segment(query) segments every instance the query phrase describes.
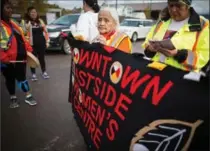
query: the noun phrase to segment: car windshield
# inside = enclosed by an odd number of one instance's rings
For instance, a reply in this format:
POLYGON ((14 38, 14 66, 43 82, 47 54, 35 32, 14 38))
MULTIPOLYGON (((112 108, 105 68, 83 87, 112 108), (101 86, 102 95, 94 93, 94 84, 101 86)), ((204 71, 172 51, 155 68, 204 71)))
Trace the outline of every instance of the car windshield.
POLYGON ((137 27, 138 27, 139 24, 138 21, 135 21, 125 20, 119 25, 124 26, 137 27))
POLYGON ((65 15, 67 16, 63 16, 57 19, 50 24, 57 25, 63 25, 70 26, 72 24, 76 23, 79 17, 79 15, 65 15))

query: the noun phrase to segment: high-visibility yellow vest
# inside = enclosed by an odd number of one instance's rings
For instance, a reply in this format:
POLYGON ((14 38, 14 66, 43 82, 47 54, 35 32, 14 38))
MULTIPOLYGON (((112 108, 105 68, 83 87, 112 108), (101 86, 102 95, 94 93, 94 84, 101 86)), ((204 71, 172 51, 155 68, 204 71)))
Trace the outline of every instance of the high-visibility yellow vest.
MULTIPOLYGON (((0 48, 5 50, 9 49, 13 35, 13 33, 11 29, 12 28, 9 28, 5 25, 4 25, 3 21, 1 21, 0 28, 0 48)), ((23 31, 20 26, 15 20, 11 20, 11 22, 13 29, 14 30, 21 35, 23 35, 23 31)))
MULTIPOLYGON (((154 61, 159 61, 177 68, 187 71, 191 70, 198 71, 204 66, 205 66, 209 59, 209 20, 206 19, 202 17, 200 17, 201 21, 201 24, 203 24, 201 31, 193 32, 189 30, 189 24, 185 24, 171 39, 172 42, 175 47, 178 51, 184 49, 188 50, 188 55, 186 61, 182 63, 180 63, 172 57, 167 57, 161 53, 157 52, 155 56, 151 59, 154 61)), ((145 41, 142 45, 143 48, 146 48, 149 42, 149 40, 153 39, 158 40, 163 40, 165 34, 168 29, 168 28, 171 23, 171 19, 167 20, 169 21, 162 21, 152 27, 152 28, 148 34, 145 41)))

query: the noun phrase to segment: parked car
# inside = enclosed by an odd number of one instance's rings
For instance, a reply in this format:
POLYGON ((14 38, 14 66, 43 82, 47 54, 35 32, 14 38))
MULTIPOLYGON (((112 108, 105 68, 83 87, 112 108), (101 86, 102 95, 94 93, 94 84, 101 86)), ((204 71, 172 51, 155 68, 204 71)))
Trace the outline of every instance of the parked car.
POLYGON ((130 38, 133 42, 136 42, 138 38, 139 39, 146 38, 147 34, 151 28, 154 23, 154 21, 153 20, 143 19, 125 19, 121 22, 120 27, 120 31, 125 32, 130 38))
POLYGON ((73 25, 74 27, 77 22, 80 15, 81 14, 69 14, 71 15, 66 15, 62 16, 54 21, 48 25, 47 24, 47 29, 49 33, 50 42, 50 46, 49 46, 48 50, 60 50, 64 52, 66 54, 70 54, 70 47, 67 41, 68 40, 62 40, 64 39, 60 37, 61 32, 71 32, 71 28, 73 25))

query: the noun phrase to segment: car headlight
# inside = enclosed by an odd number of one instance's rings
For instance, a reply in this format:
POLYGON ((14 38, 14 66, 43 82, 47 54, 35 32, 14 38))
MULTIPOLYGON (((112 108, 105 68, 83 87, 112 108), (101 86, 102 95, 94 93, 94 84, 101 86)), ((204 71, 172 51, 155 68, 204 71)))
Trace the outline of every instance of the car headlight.
POLYGON ((60 32, 50 32, 49 35, 49 37, 54 38, 58 37, 60 34, 60 32))

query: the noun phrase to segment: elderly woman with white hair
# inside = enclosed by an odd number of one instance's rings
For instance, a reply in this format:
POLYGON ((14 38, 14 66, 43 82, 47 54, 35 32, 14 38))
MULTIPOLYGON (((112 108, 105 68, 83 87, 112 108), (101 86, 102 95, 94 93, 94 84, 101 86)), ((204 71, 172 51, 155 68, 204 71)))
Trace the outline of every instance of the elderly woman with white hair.
POLYGON ((125 33, 121 32, 118 30, 119 24, 119 17, 117 12, 116 9, 109 7, 104 7, 99 11, 98 20, 98 28, 100 35, 99 35, 91 42, 98 42, 103 44, 109 46, 116 48, 122 51, 127 53, 131 53, 132 51, 132 44, 129 37, 125 33))

